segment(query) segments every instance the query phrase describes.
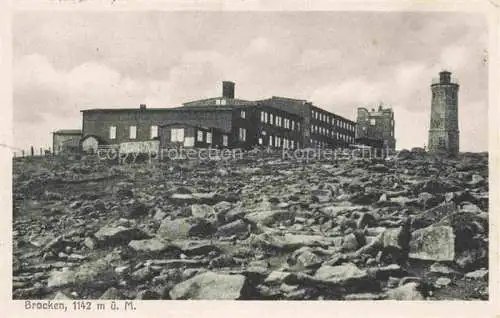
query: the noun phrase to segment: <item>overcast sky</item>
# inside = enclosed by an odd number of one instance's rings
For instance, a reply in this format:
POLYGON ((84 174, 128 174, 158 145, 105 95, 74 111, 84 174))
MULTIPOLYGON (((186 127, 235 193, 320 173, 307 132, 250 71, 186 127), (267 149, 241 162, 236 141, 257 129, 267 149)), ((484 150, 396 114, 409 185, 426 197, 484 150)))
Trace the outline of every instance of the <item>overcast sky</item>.
POLYGON ((442 68, 450 70, 460 83, 459 102, 460 139, 462 151, 487 151, 488 80, 485 59, 488 41, 487 22, 481 15, 456 13, 268 12, 49 12, 21 12, 14 16, 13 38, 14 70, 14 145, 21 148, 51 146, 51 132, 58 129, 81 128, 81 110, 89 108, 134 108, 145 102, 150 107, 174 107, 189 100, 220 96, 222 79, 236 81, 236 98, 257 99, 275 95, 310 100, 316 105, 354 120, 356 107, 376 107, 379 102, 392 106, 395 111, 397 148, 409 148, 427 144, 431 95, 429 84, 442 68))

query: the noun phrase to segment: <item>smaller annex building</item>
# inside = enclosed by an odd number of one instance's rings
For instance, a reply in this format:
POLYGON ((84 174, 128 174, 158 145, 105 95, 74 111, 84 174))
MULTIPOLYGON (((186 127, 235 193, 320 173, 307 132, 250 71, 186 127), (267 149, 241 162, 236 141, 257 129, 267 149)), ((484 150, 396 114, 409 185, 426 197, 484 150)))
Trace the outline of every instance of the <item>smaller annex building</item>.
POLYGON ((80 142, 82 135, 82 130, 76 129, 62 129, 53 132, 53 144, 52 148, 54 154, 67 153, 74 153, 79 151, 80 142))

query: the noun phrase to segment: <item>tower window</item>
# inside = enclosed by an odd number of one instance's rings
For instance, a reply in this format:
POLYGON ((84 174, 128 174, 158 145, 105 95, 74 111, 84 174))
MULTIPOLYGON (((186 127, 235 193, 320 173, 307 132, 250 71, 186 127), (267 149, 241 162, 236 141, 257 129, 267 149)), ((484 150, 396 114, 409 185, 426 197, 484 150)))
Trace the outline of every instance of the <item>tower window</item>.
POLYGON ((371 120, 370 118, 370 125, 375 125, 376 123, 376 119, 372 118, 371 120))

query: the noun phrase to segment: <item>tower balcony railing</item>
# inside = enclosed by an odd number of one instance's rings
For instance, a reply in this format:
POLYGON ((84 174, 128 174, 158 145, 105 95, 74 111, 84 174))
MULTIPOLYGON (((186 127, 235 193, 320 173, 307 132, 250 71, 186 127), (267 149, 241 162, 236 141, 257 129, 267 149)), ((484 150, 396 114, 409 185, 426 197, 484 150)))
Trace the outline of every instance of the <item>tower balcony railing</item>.
MULTIPOLYGON (((441 82, 440 83, 440 79, 439 77, 436 77, 432 78, 431 84, 440 84, 441 82)), ((457 78, 453 76, 451 76, 450 81, 451 84, 459 84, 457 78)))

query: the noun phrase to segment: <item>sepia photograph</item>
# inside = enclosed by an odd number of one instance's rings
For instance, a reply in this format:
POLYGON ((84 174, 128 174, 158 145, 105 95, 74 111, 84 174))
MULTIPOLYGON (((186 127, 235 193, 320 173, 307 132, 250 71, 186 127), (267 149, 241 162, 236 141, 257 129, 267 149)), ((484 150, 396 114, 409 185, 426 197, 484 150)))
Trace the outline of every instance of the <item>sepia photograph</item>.
POLYGON ((2 145, 10 150, 12 166, 12 257, 12 298, 39 310, 37 300, 52 300, 51 305, 77 311, 88 305, 82 300, 125 300, 414 301, 489 301, 489 218, 488 59, 489 27, 486 15, 478 13, 435 11, 71 11, 30 10, 12 13, 12 143, 2 145))

